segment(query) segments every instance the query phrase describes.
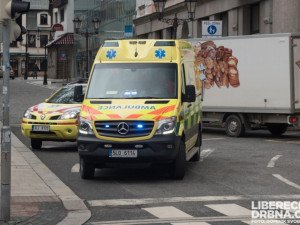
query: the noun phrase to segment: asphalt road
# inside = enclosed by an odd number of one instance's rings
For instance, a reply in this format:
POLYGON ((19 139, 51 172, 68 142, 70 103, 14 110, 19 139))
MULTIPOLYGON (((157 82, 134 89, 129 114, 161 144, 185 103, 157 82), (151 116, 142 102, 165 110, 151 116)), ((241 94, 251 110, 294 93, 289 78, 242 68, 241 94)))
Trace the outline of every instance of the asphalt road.
MULTIPOLYGON (((161 167, 141 169, 108 169, 96 170, 96 177, 92 180, 82 180, 79 175, 78 154, 76 150, 76 143, 46 142, 42 149, 34 152, 55 174, 81 198, 85 200, 92 213, 92 217, 87 224, 168 224, 219 225, 252 224, 249 216, 245 216, 251 209, 251 203, 264 200, 269 201, 279 200, 300 201, 300 160, 299 156, 300 148, 300 131, 289 131, 280 138, 271 136, 267 131, 249 131, 244 138, 233 138, 227 137, 222 129, 214 128, 205 128, 203 136, 202 157, 200 162, 188 162, 186 177, 182 181, 168 179, 166 168, 161 167)), ((26 146, 30 147, 30 140, 22 136, 20 129, 20 125, 23 112, 29 107, 42 101, 48 97, 52 91, 46 87, 33 85, 23 80, 12 80, 11 85, 10 123, 13 132, 26 146)), ((2 121, 2 110, 0 117, 2 121)))

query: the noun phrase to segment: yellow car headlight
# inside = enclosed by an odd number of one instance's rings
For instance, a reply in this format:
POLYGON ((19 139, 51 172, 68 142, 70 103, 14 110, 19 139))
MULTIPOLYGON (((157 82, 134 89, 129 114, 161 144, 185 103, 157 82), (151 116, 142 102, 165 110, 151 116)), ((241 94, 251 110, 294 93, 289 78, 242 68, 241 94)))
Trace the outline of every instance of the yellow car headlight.
POLYGON ((76 111, 74 110, 72 111, 68 111, 62 114, 58 119, 59 120, 63 120, 76 119, 78 116, 79 112, 77 109, 76 111))

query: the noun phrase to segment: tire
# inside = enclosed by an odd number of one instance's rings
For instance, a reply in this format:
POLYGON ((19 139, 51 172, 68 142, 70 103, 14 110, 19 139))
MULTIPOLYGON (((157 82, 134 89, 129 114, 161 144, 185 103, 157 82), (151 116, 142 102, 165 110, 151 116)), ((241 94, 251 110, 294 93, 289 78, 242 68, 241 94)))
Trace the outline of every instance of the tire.
POLYGON ((202 135, 201 131, 198 131, 198 137, 196 142, 195 147, 199 149, 198 150, 196 154, 189 160, 195 162, 196 162, 200 160, 201 152, 202 139, 202 135))
POLYGON ((186 159, 185 144, 181 139, 179 148, 178 153, 175 159, 172 163, 169 168, 169 174, 170 178, 175 179, 183 179, 183 178, 185 174, 186 159))
POLYGON ((84 179, 92 179, 94 177, 95 169, 93 165, 89 163, 87 163, 84 159, 80 158, 80 170, 81 178, 84 179))
POLYGON ((42 145, 42 140, 36 139, 31 138, 31 145, 32 149, 38 150, 41 149, 42 145))
POLYGON ((282 135, 287 130, 288 126, 287 124, 267 124, 267 128, 270 132, 271 134, 276 135, 282 135))
POLYGON ((244 135, 245 133, 245 127, 241 120, 239 116, 235 115, 231 115, 227 117, 225 124, 225 130, 227 135, 231 137, 239 137, 244 135))

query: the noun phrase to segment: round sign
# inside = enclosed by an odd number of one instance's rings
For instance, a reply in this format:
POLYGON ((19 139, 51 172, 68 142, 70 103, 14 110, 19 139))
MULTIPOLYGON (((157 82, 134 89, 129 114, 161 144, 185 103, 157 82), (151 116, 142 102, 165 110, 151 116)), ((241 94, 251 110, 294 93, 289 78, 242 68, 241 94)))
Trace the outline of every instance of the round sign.
POLYGON ((207 28, 207 32, 212 35, 216 33, 217 31, 217 30, 216 26, 212 25, 211 25, 207 28))

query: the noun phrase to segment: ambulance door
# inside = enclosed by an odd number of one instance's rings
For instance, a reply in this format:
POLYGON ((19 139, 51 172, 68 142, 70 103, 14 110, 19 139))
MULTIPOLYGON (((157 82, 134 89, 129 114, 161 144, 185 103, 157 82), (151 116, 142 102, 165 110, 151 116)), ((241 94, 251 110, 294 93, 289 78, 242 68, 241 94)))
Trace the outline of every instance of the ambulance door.
MULTIPOLYGON (((184 102, 184 119, 185 119, 184 123, 186 142, 186 150, 188 150, 193 147, 197 138, 198 131, 197 118, 195 112, 195 103, 193 102, 184 102)), ((188 85, 195 85, 195 75, 193 71, 194 70, 194 66, 193 62, 186 62, 182 64, 182 77, 183 85, 182 89, 184 93, 185 91, 185 86, 188 85)))

